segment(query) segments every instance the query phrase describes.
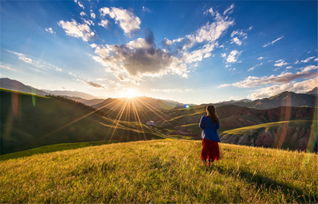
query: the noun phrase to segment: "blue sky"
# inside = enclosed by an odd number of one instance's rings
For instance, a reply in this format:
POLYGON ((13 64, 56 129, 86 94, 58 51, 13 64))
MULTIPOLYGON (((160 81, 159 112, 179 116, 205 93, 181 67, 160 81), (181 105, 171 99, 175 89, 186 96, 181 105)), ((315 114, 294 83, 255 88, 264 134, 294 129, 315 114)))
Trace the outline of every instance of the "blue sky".
POLYGON ((141 95, 171 99, 188 103, 204 103, 247 98, 254 99, 272 96, 282 91, 306 92, 318 85, 317 72, 317 1, 167 1, 103 1, 99 0, 31 1, 1 1, 0 77, 8 77, 38 88, 52 90, 73 90, 82 91, 100 97, 121 97, 132 91, 141 95))

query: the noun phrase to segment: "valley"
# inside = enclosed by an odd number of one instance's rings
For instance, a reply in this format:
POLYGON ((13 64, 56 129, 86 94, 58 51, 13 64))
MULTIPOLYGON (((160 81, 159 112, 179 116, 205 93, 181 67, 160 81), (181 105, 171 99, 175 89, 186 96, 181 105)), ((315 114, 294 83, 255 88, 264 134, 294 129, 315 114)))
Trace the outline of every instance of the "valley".
MULTIPOLYGON (((191 139, 197 140, 201 138, 201 130, 198 126, 198 121, 205 111, 206 104, 196 105, 186 105, 173 101, 144 97, 138 97, 130 99, 122 98, 94 99, 84 99, 68 96, 40 95, 28 92, 14 91, 14 87, 18 87, 22 90, 39 90, 32 87, 6 79, 1 81, 11 85, 12 90, 1 88, 1 153, 9 153, 47 145, 63 143, 89 142, 98 141, 103 143, 168 138, 191 139)), ((317 111, 315 89, 307 94, 298 94, 290 92, 286 92, 270 98, 261 99, 254 101, 247 100, 223 102, 214 104, 221 124, 219 132, 222 142, 243 145, 299 150, 313 152, 317 152, 317 111), (254 108, 257 103, 259 108, 254 108)))

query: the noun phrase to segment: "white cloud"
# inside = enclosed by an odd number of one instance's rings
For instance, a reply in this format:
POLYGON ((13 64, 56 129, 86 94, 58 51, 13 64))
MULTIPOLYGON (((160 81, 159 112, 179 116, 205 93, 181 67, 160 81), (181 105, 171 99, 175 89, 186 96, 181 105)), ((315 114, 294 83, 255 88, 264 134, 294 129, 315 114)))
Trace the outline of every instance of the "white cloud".
POLYGON ((74 1, 77 5, 83 9, 85 9, 84 5, 79 1, 78 0, 74 0, 74 1))
MULTIPOLYGON (((84 79, 76 74, 72 72, 67 72, 63 71, 63 69, 59 67, 49 63, 43 60, 36 59, 32 59, 24 54, 22 53, 17 52, 9 50, 7 50, 8 52, 17 56, 19 60, 23 61, 31 65, 32 69, 37 72, 50 71, 60 72, 71 77, 72 78, 77 81, 79 81, 96 88, 103 88, 103 86, 98 83, 88 80, 84 79)), ((6 69, 12 71, 17 71, 8 65, 0 64, 0 69, 6 69)))
POLYGON ((235 30, 237 31, 233 31, 231 34, 231 37, 238 36, 243 38, 244 39, 248 38, 247 37, 247 33, 244 32, 240 30, 235 30))
POLYGON ((178 88, 174 88, 172 89, 151 89, 152 92, 165 93, 181 93, 188 92, 192 91, 192 89, 178 88))
POLYGON ((315 77, 317 78, 309 79, 299 82, 291 82, 281 85, 274 85, 267 87, 262 88, 254 90, 248 97, 249 98, 253 100, 257 99, 262 98, 270 97, 278 94, 284 91, 290 91, 298 93, 302 93, 307 92, 311 90, 316 87, 317 87, 318 81, 318 77, 315 77))
POLYGON ((287 66, 286 69, 292 69, 294 67, 292 66, 287 66))
POLYGON ((56 32, 52 29, 54 28, 48 27, 50 28, 45 28, 45 31, 49 33, 54 34, 56 32))
POLYGON ((281 36, 277 38, 272 41, 267 43, 263 45, 264 48, 274 44, 279 41, 283 39, 284 37, 285 36, 281 36))
POLYGON ((251 71, 256 70, 254 69, 260 66, 263 65, 262 61, 261 63, 259 63, 249 68, 248 71, 251 71))
POLYGON ((126 35, 130 36, 130 35, 133 31, 141 29, 140 28, 141 20, 136 16, 132 12, 125 9, 118 8, 114 7, 108 8, 109 7, 104 7, 99 9, 101 16, 104 16, 109 15, 109 17, 115 20, 115 22, 119 24, 119 25, 126 35))
POLYGON ((208 42, 214 42, 218 39, 220 38, 220 37, 224 32, 226 30, 232 25, 233 25, 234 22, 229 20, 230 21, 225 20, 225 18, 220 17, 222 16, 217 15, 216 18, 216 22, 210 23, 208 23, 197 30, 195 34, 189 35, 187 35, 185 39, 189 41, 189 43, 184 47, 192 47, 195 43, 208 42))
POLYGON ((89 19, 81 18, 85 24, 90 25, 94 25, 94 22, 93 21, 89 19))
POLYGON ((229 54, 226 59, 226 62, 230 63, 234 63, 237 62, 237 59, 240 54, 241 53, 237 50, 232 50, 229 54))
POLYGON ((315 56, 312 56, 305 59, 301 60, 296 60, 294 63, 294 64, 307 63, 312 60, 317 61, 318 61, 318 58, 315 58, 315 56))
POLYGON ((318 66, 314 65, 310 65, 303 68, 299 71, 295 73, 288 72, 282 73, 278 75, 262 76, 264 77, 249 76, 245 79, 241 81, 230 84, 223 84, 219 86, 220 88, 225 87, 234 86, 232 87, 247 88, 257 87, 259 86, 271 84, 282 84, 287 83, 296 79, 303 78, 313 78, 318 76, 317 70, 318 66))
POLYGON ((97 46, 97 44, 93 43, 89 45, 91 46, 89 47, 96 48, 97 46))
POLYGON ((174 43, 178 43, 182 42, 185 38, 183 37, 178 38, 173 40, 170 40, 166 38, 163 40, 163 44, 167 46, 170 46, 174 44, 174 43))
POLYGON ((182 55, 183 60, 187 63, 189 64, 201 61, 205 58, 207 58, 211 56, 211 53, 215 46, 215 44, 211 43, 207 43, 209 44, 206 44, 199 49, 191 51, 192 52, 184 52, 182 55))
POLYGON ((226 15, 232 13, 234 8, 234 4, 231 4, 230 7, 228 7, 225 11, 224 9, 223 15, 226 15))
POLYGON ((208 15, 209 14, 213 16, 215 15, 215 13, 213 9, 214 8, 211 8, 207 9, 205 12, 204 10, 204 15, 208 15))
POLYGON ((305 63, 307 63, 316 57, 314 56, 310 56, 312 57, 309 57, 305 59, 300 61, 300 62, 305 63))
POLYGON ((8 52, 17 56, 19 60, 20 60, 26 63, 31 64, 33 63, 33 60, 25 55, 25 54, 9 50, 8 51, 8 52))
MULTIPOLYGON (((92 58, 106 67, 106 71, 112 72, 116 77, 118 79, 122 81, 129 81, 138 83, 143 77, 158 77, 169 74, 175 74, 186 78, 191 70, 198 66, 198 62, 213 55, 212 52, 218 44, 217 41, 222 35, 234 22, 227 17, 222 16, 215 10, 214 22, 208 22, 191 34, 170 40, 165 38, 163 41, 163 48, 156 47, 153 34, 149 31, 145 38, 138 38, 122 45, 112 45, 108 44, 102 45, 91 45, 95 50, 95 54, 92 58)), ((112 12, 109 8, 104 8, 100 11, 105 15, 112 12)))
POLYGON ((242 42, 238 37, 234 37, 234 39, 233 37, 231 41, 236 44, 240 46, 241 44, 242 46, 242 42))
POLYGON ((96 14, 92 12, 93 13, 90 13, 91 18, 95 19, 96 18, 96 14))
POLYGON ((87 14, 83 11, 81 11, 80 14, 80 16, 85 16, 87 14))
POLYGON ((235 30, 237 31, 233 31, 231 34, 231 38, 232 36, 231 42, 236 44, 240 46, 241 44, 242 46, 242 40, 243 40, 247 39, 247 33, 244 32, 240 30, 235 30))
POLYGON ((16 69, 11 67, 10 65, 4 64, 1 63, 0 65, 0 69, 3 69, 16 72, 17 70, 16 69))
POLYGON ((7 50, 8 52, 17 56, 19 60, 20 60, 31 65, 39 70, 52 70, 60 72, 63 71, 62 68, 56 66, 46 62, 42 60, 38 60, 32 59, 28 56, 25 55, 25 54, 9 50, 7 50))
POLYGON ((208 22, 204 25, 197 29, 195 33, 187 35, 183 37, 173 40, 171 40, 165 39, 165 44, 168 45, 179 44, 178 48, 179 47, 182 47, 182 50, 186 50, 193 47, 195 45, 199 43, 216 43, 216 40, 218 40, 224 32, 226 30, 235 23, 233 22, 235 21, 231 20, 228 16, 223 16, 217 11, 215 11, 211 8, 204 12, 209 13, 214 17, 215 21, 211 23, 212 22, 208 22))
POLYGON ((74 19, 71 21, 64 21, 62 20, 58 22, 58 25, 63 28, 66 34, 73 37, 77 38, 81 38, 84 41, 89 41, 95 34, 90 28, 87 24, 81 24, 77 23, 74 19))
POLYGON ((102 19, 100 23, 98 23, 98 25, 102 27, 107 28, 109 23, 108 20, 103 19, 103 21, 102 19))
POLYGON ((288 63, 282 59, 278 59, 280 60, 276 60, 274 66, 279 67, 281 67, 287 65, 288 63))
POLYGON ((263 60, 265 58, 261 56, 256 59, 258 60, 263 60))

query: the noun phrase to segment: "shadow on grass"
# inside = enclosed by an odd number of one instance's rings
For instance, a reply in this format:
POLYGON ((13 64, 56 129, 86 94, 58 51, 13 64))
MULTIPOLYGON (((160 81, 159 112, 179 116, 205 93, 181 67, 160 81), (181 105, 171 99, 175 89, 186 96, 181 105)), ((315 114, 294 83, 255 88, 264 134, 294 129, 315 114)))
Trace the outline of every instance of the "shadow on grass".
POLYGON ((316 194, 309 194, 301 189, 295 187, 281 182, 276 181, 272 179, 259 174, 254 174, 245 170, 239 169, 241 170, 233 169, 227 169, 223 167, 218 166, 214 166, 209 170, 215 170, 222 174, 224 174, 230 176, 236 175, 247 182, 256 184, 258 187, 262 186, 268 189, 277 190, 279 190, 286 196, 287 202, 293 202, 291 201, 295 200, 298 202, 305 203, 314 203, 318 202, 318 195, 316 194))

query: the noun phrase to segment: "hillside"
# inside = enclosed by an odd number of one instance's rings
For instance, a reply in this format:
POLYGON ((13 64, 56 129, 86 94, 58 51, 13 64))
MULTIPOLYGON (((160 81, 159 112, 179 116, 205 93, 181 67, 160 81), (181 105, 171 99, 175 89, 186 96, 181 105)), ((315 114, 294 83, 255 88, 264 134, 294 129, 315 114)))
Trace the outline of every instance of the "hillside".
POLYGON ((63 96, 72 98, 72 97, 76 98, 80 98, 84 100, 92 100, 96 98, 95 96, 85 93, 77 91, 60 90, 45 90, 48 94, 53 95, 59 96, 63 96))
POLYGON ((101 103, 106 99, 86 99, 79 97, 65 96, 64 94, 64 97, 77 102, 84 104, 87 106, 91 106, 92 107, 97 104, 101 103))
POLYGON ((180 103, 168 100, 157 99, 149 97, 137 97, 132 99, 120 98, 110 98, 106 99, 102 102, 92 106, 93 108, 98 109, 102 112, 106 114, 110 110, 117 114, 122 112, 124 120, 133 121, 137 121, 139 120, 145 123, 148 121, 161 120, 165 120, 169 117, 166 113, 175 108, 182 105, 180 103), (138 113, 138 117, 136 117, 135 111, 139 112, 138 113))
MULTIPOLYGON (((59 97, 54 96, 42 97, 32 94, 15 94, 11 96, 8 89, 5 94, 1 94, 1 132, 3 136, 0 140, 0 153, 6 153, 44 145, 69 142, 100 141, 100 140, 127 141, 163 137, 191 139, 200 139, 201 130, 198 126, 199 119, 204 112, 207 104, 191 105, 185 108, 182 104, 174 101, 158 99, 147 97, 138 97, 131 99, 122 98, 92 99, 88 100, 78 97, 67 96, 59 97), (125 139, 123 135, 129 135, 125 139)), ((312 121, 317 110, 316 104, 317 88, 303 94, 288 92, 284 92, 272 97, 253 101, 249 100, 231 101, 214 104, 221 123, 220 132, 246 127, 283 121, 305 120, 312 121), (276 107, 266 109, 264 107, 276 107)), ((294 124, 286 127, 282 125, 268 129, 264 128, 245 132, 240 138, 233 134, 226 137, 226 142, 256 146, 277 147, 276 139, 282 128, 287 132, 286 140, 294 141, 284 145, 279 143, 278 147, 302 150, 306 149, 310 132, 308 126, 304 123, 294 124)), ((0 81, 11 87, 36 93, 36 89, 11 79, 3 78, 0 81)), ((58 94, 83 94, 80 92, 71 92, 65 91, 55 93, 58 94)))
POLYGON ((315 88, 308 92, 306 93, 312 95, 316 95, 317 98, 318 92, 318 87, 315 87, 315 88))
MULTIPOLYGON (((140 103, 136 103, 136 109, 139 110, 151 110, 152 108, 156 110, 169 110, 174 108, 177 107, 183 106, 183 104, 174 101, 168 100, 159 99, 148 97, 141 96, 139 97, 133 98, 140 103)), ((111 105, 114 104, 114 103, 124 105, 127 99, 121 98, 108 98, 102 102, 93 106, 95 108, 99 108, 103 106, 109 107, 113 110, 117 110, 121 107, 119 105, 118 107, 111 105)))
POLYGON ((6 153, 26 149, 43 145, 71 142, 98 141, 102 140, 107 141, 127 141, 156 138, 160 138, 161 134, 154 129, 143 124, 121 120, 116 120, 109 118, 105 113, 101 114, 96 110, 77 102, 60 97, 43 97, 20 92, 16 92, 8 90, 0 89, 0 106, 1 110, 0 121, 0 131, 1 135, 0 142, 0 149, 2 153, 6 153))
POLYGON ((19 81, 8 78, 0 78, 0 88, 12 90, 29 93, 33 93, 39 95, 45 96, 46 95, 52 95, 68 97, 75 97, 80 98, 83 100, 89 100, 97 98, 89 94, 77 91, 59 90, 43 90, 35 88, 31 86, 25 84, 19 81))
MULTIPOLYGON (((225 105, 217 108, 216 107, 216 111, 220 120, 221 126, 221 131, 247 126, 260 124, 264 123, 281 121, 292 120, 313 120, 316 109, 308 107, 281 107, 272 109, 262 110, 254 109, 250 108, 231 105, 225 105)), ((176 132, 181 131, 185 134, 194 136, 200 134, 200 129, 197 128, 200 118, 205 112, 205 106, 197 106, 187 109, 175 109, 168 112, 167 113, 169 120, 164 120, 158 121, 159 126, 168 129, 175 130, 176 132)))
POLYGON ((249 126, 244 127, 225 131, 221 134, 221 138, 222 142, 236 144, 254 146, 260 146, 278 148, 297 150, 304 150, 317 152, 318 143, 317 136, 317 121, 305 120, 297 120, 293 121, 284 121, 268 123, 264 123, 259 125, 249 126))
MULTIPOLYGON (((229 105, 258 109, 270 109, 277 108, 282 106, 301 107, 317 107, 317 92, 318 88, 317 87, 306 93, 298 93, 290 92, 286 91, 271 97, 253 100, 246 99, 238 100, 233 100, 216 103, 212 104, 217 107, 229 105)), ((84 104, 90 106, 97 108, 105 105, 110 104, 114 101, 119 102, 122 100, 118 98, 99 99, 89 94, 77 91, 59 90, 41 90, 24 84, 18 81, 7 78, 0 78, 0 88, 38 94, 39 95, 53 95, 62 96, 84 104)), ((149 97, 137 97, 141 100, 147 102, 145 103, 156 109, 163 110, 170 110, 170 109, 183 106, 183 104, 175 101, 169 100, 157 99, 149 97)), ((193 106, 204 106, 208 104, 202 104, 200 105, 190 105, 193 106)))
POLYGON ((258 109, 269 109, 276 108, 281 106, 302 107, 313 107, 317 106, 317 88, 314 88, 314 89, 306 93, 298 93, 290 92, 286 91, 271 97, 253 100, 246 100, 246 99, 235 101, 228 101, 214 104, 215 106, 232 105, 258 109))
POLYGON ((168 202, 199 203, 267 203, 318 202, 318 176, 316 166, 318 159, 317 155, 305 153, 222 144, 222 159, 210 169, 203 168, 199 159, 201 145, 199 141, 179 140, 168 139, 103 145, 36 155, 23 158, 0 161, 0 203, 39 203, 50 202, 55 203, 70 202, 79 203, 83 202, 94 203, 168 202))
POLYGON ((48 94, 47 92, 40 90, 30 86, 24 84, 16 80, 14 80, 7 78, 0 78, 0 88, 7 89, 24 92, 31 93, 44 96, 48 94))

